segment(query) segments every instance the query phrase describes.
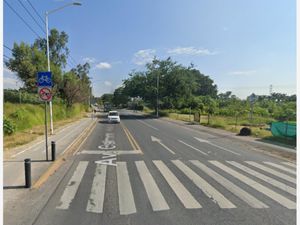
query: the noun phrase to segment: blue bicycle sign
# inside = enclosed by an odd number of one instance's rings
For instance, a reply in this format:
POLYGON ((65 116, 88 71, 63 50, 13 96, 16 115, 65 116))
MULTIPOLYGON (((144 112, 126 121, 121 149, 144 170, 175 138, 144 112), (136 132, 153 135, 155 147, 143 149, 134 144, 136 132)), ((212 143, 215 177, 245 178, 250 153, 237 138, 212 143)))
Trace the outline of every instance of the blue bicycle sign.
POLYGON ((37 81, 37 86, 40 87, 52 87, 52 73, 50 72, 38 72, 37 81))

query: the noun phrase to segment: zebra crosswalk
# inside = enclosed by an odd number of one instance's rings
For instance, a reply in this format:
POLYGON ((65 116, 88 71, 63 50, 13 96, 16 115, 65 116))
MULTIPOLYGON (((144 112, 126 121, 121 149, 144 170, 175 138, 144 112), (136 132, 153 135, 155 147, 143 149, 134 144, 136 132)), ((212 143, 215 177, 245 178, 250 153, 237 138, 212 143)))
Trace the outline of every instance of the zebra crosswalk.
MULTIPOLYGON (((229 161, 210 161, 190 160, 186 161, 178 160, 173 160, 165 162, 161 160, 145 161, 139 161, 129 162, 123 161, 117 162, 117 167, 110 167, 116 173, 116 184, 110 182, 110 185, 115 185, 117 190, 116 194, 118 199, 117 206, 120 215, 127 215, 139 212, 138 206, 140 206, 140 194, 135 193, 138 189, 143 189, 142 193, 147 193, 143 199, 147 199, 153 212, 173 210, 174 202, 180 203, 180 207, 187 209, 196 209, 200 210, 207 206, 203 203, 210 201, 222 209, 232 209, 241 207, 260 208, 272 208, 275 203, 288 209, 296 209, 296 187, 295 189, 296 178, 295 167, 290 162, 279 162, 281 163, 247 161, 243 162, 229 161), (136 187, 132 181, 137 179, 144 185, 136 187), (162 189, 166 189, 174 194, 169 195, 162 189), (170 195, 178 199, 175 201, 171 200, 170 195), (167 186, 162 184, 162 179, 167 186), (198 188, 198 192, 192 191, 198 188)), ((76 195, 84 179, 92 179, 84 176, 87 170, 94 169, 90 191, 88 196, 87 205, 83 208, 86 212, 93 213, 105 213, 105 195, 109 188, 106 182, 108 178, 108 166, 86 161, 80 161, 69 180, 60 197, 60 201, 56 205, 56 209, 61 210, 69 210, 77 196, 76 195)))

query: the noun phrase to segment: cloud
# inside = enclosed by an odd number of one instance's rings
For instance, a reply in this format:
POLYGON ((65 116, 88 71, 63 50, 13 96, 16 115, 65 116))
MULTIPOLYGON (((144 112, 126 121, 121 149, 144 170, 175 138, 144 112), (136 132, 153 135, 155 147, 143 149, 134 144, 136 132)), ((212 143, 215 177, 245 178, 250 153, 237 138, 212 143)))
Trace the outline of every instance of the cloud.
POLYGON ((112 67, 111 64, 110 64, 106 62, 101 62, 95 66, 97 67, 95 68, 102 69, 110 69, 112 67))
POLYGON ((137 65, 145 65, 147 63, 152 61, 155 56, 156 50, 154 49, 142 49, 144 50, 140 50, 134 54, 133 63, 135 63, 137 65))
POLYGON ((88 63, 91 64, 96 62, 96 59, 92 57, 87 57, 83 58, 83 61, 88 63))
POLYGON ((109 81, 105 81, 104 84, 106 86, 112 86, 112 83, 109 81))
POLYGON ((256 71, 254 70, 246 70, 242 71, 234 71, 228 73, 231 75, 248 75, 256 73, 256 71))
POLYGON ((5 75, 14 75, 16 74, 9 69, 5 67, 3 67, 3 71, 5 75))
POLYGON ((173 55, 214 55, 218 54, 218 52, 214 52, 207 49, 204 49, 192 47, 179 47, 175 48, 167 50, 167 53, 173 55))

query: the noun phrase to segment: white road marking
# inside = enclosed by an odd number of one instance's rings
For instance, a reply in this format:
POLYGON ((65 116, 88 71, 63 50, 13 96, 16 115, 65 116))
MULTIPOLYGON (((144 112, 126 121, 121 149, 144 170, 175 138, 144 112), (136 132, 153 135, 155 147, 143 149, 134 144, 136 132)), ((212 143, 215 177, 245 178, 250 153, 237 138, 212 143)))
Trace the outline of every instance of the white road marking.
POLYGON ((178 140, 179 142, 197 151, 205 155, 209 155, 208 154, 190 145, 180 140, 178 140))
POLYGON ((260 192, 277 202, 283 206, 289 209, 296 209, 296 203, 283 196, 268 188, 262 185, 254 180, 247 177, 239 173, 225 165, 217 161, 211 161, 209 162, 226 172, 232 176, 238 179, 251 187, 259 192, 260 192))
POLYGON ((138 121, 151 128, 158 131, 159 129, 143 121, 139 120, 138 121))
POLYGON ((296 175, 296 171, 295 171, 291 169, 289 169, 281 165, 276 164, 271 162, 264 162, 264 164, 266 164, 276 168, 287 172, 292 174, 296 175))
POLYGON ((159 189, 155 181, 149 171, 146 165, 143 161, 136 161, 135 163, 141 179, 143 183, 153 210, 154 211, 168 210, 170 209, 165 199, 159 189))
POLYGON ((246 161, 246 163, 248 163, 250 165, 262 170, 278 177, 285 180, 296 184, 296 179, 292 177, 277 171, 262 165, 252 161, 246 161))
POLYGON ((274 179, 270 177, 266 176, 265 175, 255 171, 239 163, 232 161, 226 161, 230 164, 246 172, 247 173, 252 175, 276 187, 293 195, 296 196, 296 189, 289 186, 274 179))
POLYGON ((281 163, 291 167, 296 168, 296 164, 289 162, 283 162, 281 163))
POLYGON ((202 207, 191 194, 182 184, 176 177, 168 168, 162 161, 158 160, 154 160, 153 162, 165 179, 169 185, 175 193, 184 206, 186 208, 193 209, 198 208, 202 208, 202 207))
POLYGON ((107 153, 115 154, 117 155, 134 154, 141 154, 142 152, 138 150, 116 150, 108 151, 92 150, 83 150, 83 151, 76 153, 79 154, 92 154, 99 155, 99 154, 101 155, 107 153))
POLYGON ((197 187, 201 189, 208 198, 212 199, 215 203, 219 205, 220 208, 235 208, 237 207, 226 198, 218 191, 212 186, 203 179, 187 166, 179 160, 172 160, 172 161, 188 178, 192 180, 197 187))
POLYGON ((127 167, 127 163, 125 162, 117 162, 117 176, 118 186, 119 206, 120 214, 123 215, 127 215, 131 214, 136 213, 136 209, 133 195, 129 177, 127 167))
POLYGON ((176 153, 173 151, 161 142, 161 140, 155 137, 151 136, 151 140, 154 142, 157 142, 167 150, 171 153, 174 154, 176 153))
POLYGON ((224 177, 217 173, 213 170, 209 168, 203 164, 196 160, 190 160, 193 164, 199 168, 224 187, 239 198, 250 205, 251 207, 256 208, 268 208, 268 206, 254 197, 224 177))
POLYGON ((59 209, 68 209, 77 192, 78 188, 83 176, 88 165, 88 161, 80 161, 77 167, 68 183, 68 184, 63 193, 60 200, 60 205, 55 208, 59 209))
POLYGON ((97 147, 100 149, 111 150, 116 148, 116 144, 114 140, 114 134, 112 133, 106 133, 105 136, 105 140, 101 142, 104 144, 97 147))
POLYGON ((236 155, 240 155, 240 154, 235 152, 223 147, 217 145, 206 140, 201 139, 197 137, 193 137, 200 142, 203 142, 218 148, 231 153, 236 155))
POLYGON ((108 159, 104 159, 96 161, 95 162, 96 164, 107 165, 113 166, 117 166, 117 164, 113 162, 114 160, 115 162, 116 158, 110 158, 108 159))
POLYGON ((95 174, 91 190, 91 193, 88 202, 86 210, 89 212, 98 213, 102 213, 103 211, 104 197, 105 192, 106 176, 106 170, 107 166, 98 164, 96 168, 95 174))

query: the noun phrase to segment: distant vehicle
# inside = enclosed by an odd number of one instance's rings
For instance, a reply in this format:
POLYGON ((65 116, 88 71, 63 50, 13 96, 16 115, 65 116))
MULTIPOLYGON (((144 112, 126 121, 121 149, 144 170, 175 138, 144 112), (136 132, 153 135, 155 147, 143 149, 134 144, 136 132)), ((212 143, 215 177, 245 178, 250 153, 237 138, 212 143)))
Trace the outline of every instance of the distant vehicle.
POLYGON ((113 123, 113 122, 118 123, 120 123, 120 117, 118 112, 116 111, 109 111, 108 116, 108 122, 113 123))

